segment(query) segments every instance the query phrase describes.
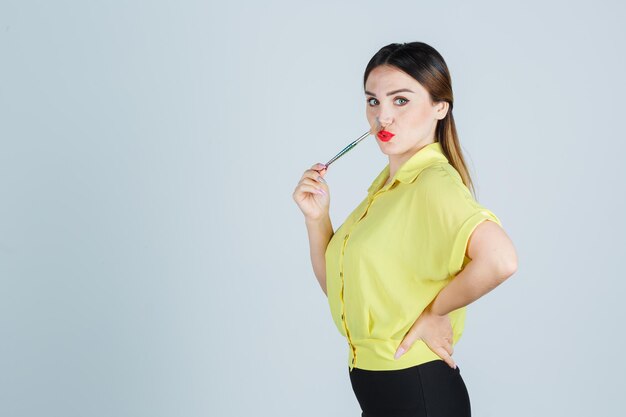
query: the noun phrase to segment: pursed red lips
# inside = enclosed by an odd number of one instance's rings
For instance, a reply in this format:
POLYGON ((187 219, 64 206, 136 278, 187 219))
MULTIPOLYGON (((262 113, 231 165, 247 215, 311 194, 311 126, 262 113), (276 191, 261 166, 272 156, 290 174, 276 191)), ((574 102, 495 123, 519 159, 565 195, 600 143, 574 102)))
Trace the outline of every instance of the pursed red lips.
POLYGON ((377 135, 378 139, 384 142, 388 142, 394 136, 396 136, 393 133, 383 130, 377 133, 377 135))

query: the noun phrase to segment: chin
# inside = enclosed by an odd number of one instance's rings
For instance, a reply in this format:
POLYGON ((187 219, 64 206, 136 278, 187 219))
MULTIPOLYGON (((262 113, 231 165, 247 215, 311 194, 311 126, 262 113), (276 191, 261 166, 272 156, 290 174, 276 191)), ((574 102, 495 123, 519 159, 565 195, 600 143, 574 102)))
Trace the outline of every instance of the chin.
POLYGON ((402 154, 402 152, 395 151, 391 149, 387 148, 380 147, 380 151, 387 156, 396 155, 402 154))
POLYGON ((409 150, 410 149, 406 149, 396 146, 399 144, 394 144, 394 146, 388 145, 390 144, 385 144, 383 145, 379 144, 379 148, 381 152, 387 156, 401 156, 406 154, 409 150))

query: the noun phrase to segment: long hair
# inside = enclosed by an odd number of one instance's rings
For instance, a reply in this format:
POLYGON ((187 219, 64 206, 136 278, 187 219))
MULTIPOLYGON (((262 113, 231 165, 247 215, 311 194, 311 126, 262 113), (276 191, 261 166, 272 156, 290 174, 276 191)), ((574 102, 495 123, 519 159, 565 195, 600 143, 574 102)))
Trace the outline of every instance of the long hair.
POLYGON ((444 101, 449 103, 448 111, 445 117, 437 122, 435 134, 435 140, 440 142, 443 151, 449 162, 457 171, 466 187, 475 195, 473 183, 463 157, 453 116, 453 94, 450 74, 447 66, 442 56, 432 47, 422 42, 412 42, 408 43, 393 43, 383 47, 371 58, 364 72, 363 84, 364 88, 370 72, 375 68, 381 65, 393 66, 411 76, 427 90, 433 103, 444 101))

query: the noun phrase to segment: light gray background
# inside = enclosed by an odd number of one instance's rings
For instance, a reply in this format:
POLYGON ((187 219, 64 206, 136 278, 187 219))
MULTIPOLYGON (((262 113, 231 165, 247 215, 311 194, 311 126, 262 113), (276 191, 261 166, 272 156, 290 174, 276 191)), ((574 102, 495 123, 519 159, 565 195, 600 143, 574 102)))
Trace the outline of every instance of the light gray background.
MULTIPOLYGON (((0 416, 359 416, 347 371, 347 344, 333 326, 326 300, 311 270, 304 219, 291 195, 304 170, 317 162, 324 162, 367 129, 361 79, 367 62, 380 47, 392 42, 426 41, 443 55, 452 73, 457 127, 481 203, 498 214, 519 253, 519 271, 501 286, 469 306, 465 332, 455 351, 476 416, 620 416, 626 367, 622 354, 625 239, 623 98, 626 88, 624 7, 617 2, 441 2, 287 1, 218 3, 202 1, 0 1, 0 416)), ((364 196, 371 181, 388 161, 370 138, 333 165, 327 177, 331 192, 331 215, 336 229, 364 196)))

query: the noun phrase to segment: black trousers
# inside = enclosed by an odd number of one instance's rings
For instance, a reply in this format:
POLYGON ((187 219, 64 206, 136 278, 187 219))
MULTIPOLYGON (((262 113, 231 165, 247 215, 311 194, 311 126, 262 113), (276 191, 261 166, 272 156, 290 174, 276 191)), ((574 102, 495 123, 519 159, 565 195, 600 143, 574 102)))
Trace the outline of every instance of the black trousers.
POLYGON ((352 388, 354 392, 362 410, 361 417, 471 417, 469 394, 460 373, 460 368, 453 369, 442 360, 435 360, 408 368, 399 370, 372 371, 355 368, 349 372, 352 388))

